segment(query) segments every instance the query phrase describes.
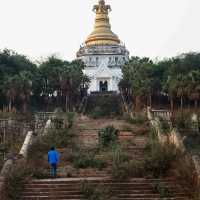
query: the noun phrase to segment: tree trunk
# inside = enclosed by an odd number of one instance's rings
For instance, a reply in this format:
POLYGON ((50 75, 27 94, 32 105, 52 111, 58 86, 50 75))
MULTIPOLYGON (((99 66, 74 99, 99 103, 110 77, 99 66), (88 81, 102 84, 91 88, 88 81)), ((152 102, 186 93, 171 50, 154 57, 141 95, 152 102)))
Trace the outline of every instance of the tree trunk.
POLYGON ((10 98, 9 103, 9 112, 12 112, 12 100, 10 98))
POLYGON ((170 103, 171 111, 173 114, 174 107, 174 103, 172 95, 170 98, 170 103))
POLYGON ((68 94, 66 94, 65 99, 65 107, 67 113, 68 111, 68 105, 69 99, 68 98, 68 94))
POLYGON ((181 96, 181 112, 183 112, 183 96, 181 96))
POLYGON ((23 113, 26 113, 27 111, 27 102, 24 102, 23 105, 23 113))
POLYGON ((136 109, 135 107, 136 111, 139 111, 140 99, 140 97, 138 96, 136 96, 136 109))
POLYGON ((174 103, 173 96, 170 96, 170 101, 171 113, 171 117, 172 127, 174 127, 174 103))
POLYGON ((152 95, 150 93, 149 98, 149 105, 151 109, 152 107, 152 95))
POLYGON ((197 113, 198 105, 198 101, 199 100, 195 99, 195 110, 197 113))

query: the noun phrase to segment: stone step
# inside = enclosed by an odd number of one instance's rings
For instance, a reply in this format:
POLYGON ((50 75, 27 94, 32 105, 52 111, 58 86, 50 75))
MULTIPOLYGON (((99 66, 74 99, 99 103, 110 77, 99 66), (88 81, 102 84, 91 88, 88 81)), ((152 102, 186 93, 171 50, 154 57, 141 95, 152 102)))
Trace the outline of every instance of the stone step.
MULTIPOLYGON (((108 184, 104 183, 100 184, 91 184, 91 183, 89 184, 95 186, 99 185, 103 185, 107 187, 111 187, 112 189, 119 190, 117 189, 124 190, 136 190, 140 189, 145 190, 152 190, 153 187, 154 189, 154 185, 146 183, 142 184, 133 184, 131 185, 127 184, 123 184, 117 183, 119 184, 112 183, 108 184)), ((25 187, 25 189, 44 189, 63 189, 68 189, 72 190, 77 189, 79 188, 81 184, 74 187, 74 185, 72 184, 38 184, 27 184, 25 187)), ((171 190, 174 190, 181 189, 181 188, 174 186, 165 184, 165 188, 167 188, 171 190)))
POLYGON ((44 199, 53 199, 51 200, 64 199, 68 200, 71 199, 71 200, 74 199, 72 200, 78 199, 82 199, 82 195, 40 195, 36 196, 22 196, 21 199, 24 200, 29 199, 33 200, 44 199))
POLYGON ((37 180, 33 180, 26 184, 23 192, 21 196, 21 200, 36 200, 45 199, 43 200, 50 199, 55 200, 59 199, 74 200, 83 199, 81 192, 81 186, 86 180, 90 185, 94 187, 98 186, 102 186, 110 189, 114 195, 116 193, 116 200, 160 200, 160 194, 156 193, 154 188, 156 184, 160 184, 169 189, 174 198, 166 198, 166 200, 182 200, 187 199, 185 196, 185 189, 176 184, 176 181, 171 177, 164 179, 157 179, 135 178, 131 179, 128 181, 121 181, 113 180, 108 177, 104 178, 97 178, 93 177, 89 178, 84 178, 78 177, 80 178, 73 178, 51 179, 37 180))
POLYGON ((109 178, 105 179, 99 178, 93 178, 91 177, 86 179, 78 178, 68 178, 50 179, 34 179, 29 182, 30 183, 34 184, 36 183, 45 184, 47 183, 52 184, 61 183, 76 183, 82 181, 88 181, 92 183, 117 183, 124 184, 141 183, 163 183, 161 182, 173 183, 176 181, 173 177, 161 178, 132 178, 127 181, 124 181, 120 182, 116 180, 113 180, 109 178))
MULTIPOLYGON (((76 199, 78 198, 74 199, 76 198, 71 199, 73 198, 59 197, 60 198, 56 197, 57 198, 53 197, 44 196, 40 196, 38 197, 22 197, 21 200, 41 200, 39 199, 44 200, 83 200, 85 199, 81 198, 76 199)), ((117 200, 161 200, 161 198, 133 198, 135 199, 131 198, 117 198, 117 200)), ((164 200, 188 200, 188 198, 180 197, 177 197, 173 198, 164 198, 164 200)))

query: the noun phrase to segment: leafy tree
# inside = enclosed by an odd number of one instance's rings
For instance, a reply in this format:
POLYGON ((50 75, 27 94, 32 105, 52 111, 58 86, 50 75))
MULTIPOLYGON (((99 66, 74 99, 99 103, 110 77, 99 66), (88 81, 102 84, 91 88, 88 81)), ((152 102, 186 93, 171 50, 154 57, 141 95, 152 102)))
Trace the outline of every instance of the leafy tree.
POLYGON ((4 83, 2 89, 3 87, 3 95, 4 93, 9 103, 9 112, 13 111, 12 110, 12 106, 14 103, 17 97, 18 91, 18 85, 17 87, 18 78, 19 78, 16 74, 15 76, 9 77, 8 78, 4 83))
POLYGON ((32 83, 33 85, 32 79, 32 75, 31 73, 26 71, 22 71, 18 76, 18 80, 17 84, 19 91, 18 90, 19 94, 19 97, 22 102, 23 106, 23 112, 27 112, 27 105, 29 100, 32 93, 32 83))
POLYGON ((53 95, 55 95, 59 104, 63 104, 63 100, 65 103, 65 107, 66 111, 70 110, 74 105, 81 92, 82 88, 87 86, 89 80, 83 73, 84 64, 81 62, 77 60, 73 61, 70 63, 62 60, 55 57, 49 57, 46 62, 41 63, 40 67, 39 67, 41 79, 40 77, 40 84, 38 85, 40 88, 40 92, 43 97, 44 95, 47 100, 51 99, 53 95))
POLYGON ((26 88, 27 88, 29 84, 25 83, 24 82, 24 87, 22 87, 22 82, 26 80, 24 80, 24 75, 27 74, 31 75, 32 74, 36 73, 37 69, 36 65, 29 60, 26 56, 18 54, 15 52, 10 50, 4 49, 6 50, 0 51, 0 94, 2 98, 5 96, 7 100, 7 102, 3 102, 5 106, 8 102, 9 111, 13 110, 12 109, 12 107, 16 102, 17 98, 21 98, 22 101, 22 95, 23 97, 23 107, 25 110, 25 95, 27 99, 27 92, 26 88))
POLYGON ((147 99, 148 97, 149 101, 149 105, 151 106, 152 100, 152 95, 154 91, 155 87, 154 76, 154 65, 152 61, 148 58, 142 58, 142 59, 138 57, 132 57, 130 61, 123 67, 123 79, 120 84, 121 88, 123 88, 127 90, 131 90, 131 93, 133 96, 135 108, 137 109, 139 103, 143 98, 147 99), (125 88, 128 87, 130 88, 125 88))
POLYGON ((81 90, 81 86, 82 86, 88 82, 87 77, 84 76, 83 72, 84 64, 81 62, 77 61, 73 61, 73 62, 69 64, 64 66, 61 77, 60 81, 60 85, 62 93, 65 95, 65 107, 67 112, 69 110, 69 106, 71 103, 73 99, 74 101, 79 93, 80 95, 81 90))
POLYGON ((198 102, 200 98, 200 71, 198 70, 192 70, 188 75, 188 77, 189 81, 187 86, 188 90, 186 91, 188 91, 188 95, 189 99, 193 100, 195 103, 195 108, 196 110, 198 106, 198 102))

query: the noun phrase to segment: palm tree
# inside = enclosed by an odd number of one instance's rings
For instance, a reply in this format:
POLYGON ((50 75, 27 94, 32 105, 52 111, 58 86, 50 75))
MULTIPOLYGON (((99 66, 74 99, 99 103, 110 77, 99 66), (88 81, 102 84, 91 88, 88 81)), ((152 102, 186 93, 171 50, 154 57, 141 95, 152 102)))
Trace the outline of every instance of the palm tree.
POLYGON ((180 97, 180 103, 181 111, 183 111, 183 107, 184 97, 186 96, 187 92, 186 88, 187 88, 188 81, 188 77, 187 75, 179 74, 176 78, 176 82, 175 80, 176 86, 175 84, 176 94, 179 99, 180 97))
POLYGON ((18 84, 17 86, 18 78, 20 78, 16 75, 12 77, 9 77, 7 80, 7 81, 4 82, 3 92, 5 95, 8 101, 8 109, 10 113, 12 110, 13 103, 14 103, 17 96, 19 90, 18 89, 18 84))
POLYGON ((155 88, 155 81, 154 83, 155 77, 154 70, 155 70, 153 62, 148 58, 146 58, 132 57, 130 61, 127 63, 125 65, 122 69, 123 75, 123 79, 120 84, 121 88, 129 86, 128 87, 130 88, 127 90, 131 90, 130 94, 131 93, 133 97, 133 104, 136 111, 139 110, 141 104, 148 106, 146 105, 152 106, 152 96, 154 92, 155 88))
POLYGON ((32 93, 32 78, 30 73, 25 71, 22 71, 18 76, 18 82, 17 82, 19 90, 19 96, 22 102, 23 106, 23 111, 24 113, 27 112, 27 105, 29 100, 32 93))
POLYGON ((188 76, 190 81, 189 80, 188 87, 188 95, 189 99, 193 100, 195 105, 195 110, 197 111, 198 106, 198 102, 200 98, 200 71, 196 70, 194 70, 190 72, 188 76))
POLYGON ((76 102, 75 102, 78 98, 77 94, 78 95, 80 95, 82 89, 85 88, 83 89, 87 88, 89 82, 89 78, 83 74, 83 71, 84 65, 82 62, 78 61, 73 61, 72 63, 68 63, 64 65, 62 69, 62 74, 61 72, 59 80, 60 82, 60 88, 62 92, 65 97, 65 106, 66 112, 69 110, 73 110, 70 105, 74 106, 76 102), (73 103, 72 101, 73 99, 73 103))

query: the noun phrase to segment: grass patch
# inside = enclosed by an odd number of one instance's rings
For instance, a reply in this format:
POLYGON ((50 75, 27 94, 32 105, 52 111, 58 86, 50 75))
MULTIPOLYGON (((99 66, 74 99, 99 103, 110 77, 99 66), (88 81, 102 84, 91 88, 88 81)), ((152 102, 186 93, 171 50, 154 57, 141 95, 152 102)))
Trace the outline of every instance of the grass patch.
POLYGON ((130 116, 129 116, 125 118, 126 121, 131 124, 135 124, 140 125, 145 123, 146 121, 147 123, 147 119, 146 116, 138 113, 137 114, 136 113, 132 119, 130 116))
POLYGON ((73 163, 74 167, 78 169, 80 168, 84 169, 85 168, 98 168, 96 169, 101 170, 106 167, 106 162, 102 160, 95 157, 95 154, 91 153, 84 153, 78 152, 80 153, 75 154, 73 159, 73 163))
POLYGON ((83 196, 82 200, 113 200, 114 198, 112 197, 113 195, 110 189, 109 188, 98 185, 92 185, 88 182, 86 181, 82 183, 81 188, 81 192, 83 196))

